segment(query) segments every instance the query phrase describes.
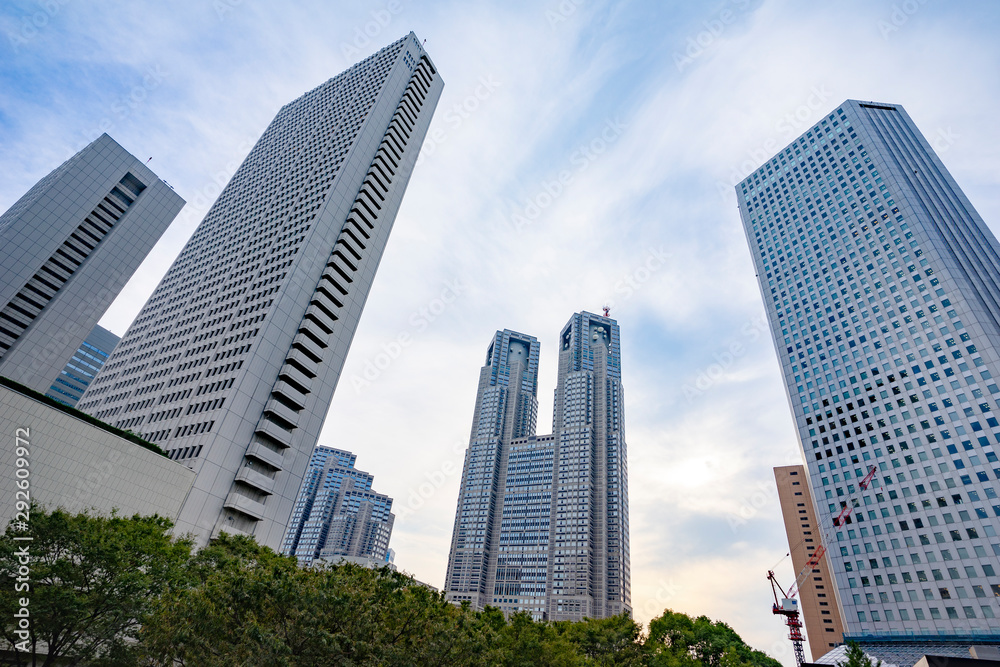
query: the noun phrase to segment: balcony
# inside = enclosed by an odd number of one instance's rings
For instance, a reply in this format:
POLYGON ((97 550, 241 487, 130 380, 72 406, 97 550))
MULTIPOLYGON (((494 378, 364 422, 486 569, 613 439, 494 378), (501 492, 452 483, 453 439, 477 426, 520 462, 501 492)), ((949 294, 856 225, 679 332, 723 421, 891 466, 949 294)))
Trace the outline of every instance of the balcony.
POLYGON ((322 349, 314 340, 305 334, 300 333, 295 336, 292 343, 293 347, 300 350, 317 363, 322 360, 322 349))
POLYGON ((271 449, 259 442, 253 442, 247 450, 246 456, 253 458, 264 463, 273 468, 279 470, 283 470, 283 455, 271 449))
POLYGON ((300 409, 304 409, 306 402, 306 394, 301 391, 297 388, 286 382, 279 380, 272 390, 272 394, 281 396, 287 401, 300 409))
POLYGON ((265 509, 264 504, 241 494, 234 490, 229 493, 223 507, 237 511, 255 520, 260 520, 264 518, 265 514, 265 509))
POLYGON ((326 334, 331 334, 333 331, 333 322, 329 316, 318 306, 313 303, 308 308, 304 317, 310 320, 326 334))
POLYGON ((281 446, 290 448, 291 444, 292 435, 291 431, 284 429, 275 421, 269 419, 267 415, 262 415, 254 432, 272 440, 281 446))
POLYGON ((312 379, 310 378, 300 370, 292 365, 288 364, 284 364, 279 372, 279 379, 290 383, 295 387, 299 387, 303 393, 308 393, 312 384, 312 379))
POLYGON ((294 363, 298 367, 305 372, 308 377, 313 378, 318 374, 318 365, 309 355, 302 351, 297 349, 292 349, 286 357, 286 361, 294 363))
POLYGON ((274 399, 270 399, 266 404, 264 409, 264 413, 283 424, 287 429, 294 429, 298 424, 298 413, 290 408, 286 405, 274 399))
POLYGON ((252 468, 244 466, 240 469, 234 480, 248 485, 267 495, 271 495, 273 491, 275 480, 252 468))

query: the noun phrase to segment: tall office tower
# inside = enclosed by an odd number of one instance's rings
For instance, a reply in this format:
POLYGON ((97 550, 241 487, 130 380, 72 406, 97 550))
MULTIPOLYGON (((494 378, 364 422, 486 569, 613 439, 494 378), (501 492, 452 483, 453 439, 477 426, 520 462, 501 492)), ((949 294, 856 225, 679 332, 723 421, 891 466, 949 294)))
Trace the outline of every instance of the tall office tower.
MULTIPOLYGON (((794 571, 798 573, 804 568, 816 549, 821 545, 814 503, 810 493, 804 466, 795 465, 774 468, 779 501, 789 545, 789 552, 794 571)), ((843 643, 843 618, 828 559, 821 559, 814 567, 810 577, 798 590, 799 606, 808 637, 809 648, 814 661, 843 643)))
POLYGON ((119 337, 98 324, 83 341, 61 372, 52 383, 46 395, 75 408, 83 393, 103 366, 119 341, 119 337))
POLYGON ((1000 433, 997 377, 1000 365, 1000 245, 904 110, 898 105, 846 101, 736 186, 738 203, 759 280, 790 403, 809 473, 809 481, 846 621, 845 637, 910 634, 915 638, 996 634, 1000 580, 1000 502, 996 489, 1000 472, 996 448, 1000 433), (855 506, 848 519, 835 526, 833 520, 850 500, 855 506), (859 484, 873 466, 877 475, 866 489, 859 484))
POLYGON ((0 374, 38 391, 47 392, 150 250, 183 206, 185 201, 136 158, 105 133, 37 183, 0 218, 0 374))
MULTIPOLYGON (((511 440, 535 434, 537 418, 537 377, 540 346, 536 338, 509 330, 497 331, 487 350, 486 365, 481 369, 469 446, 466 453, 445 583, 448 599, 456 602, 469 601, 473 608, 480 609, 494 602, 494 590, 504 487, 511 440)), ((551 485, 551 472, 544 484, 551 485)))
POLYGON ((613 320, 584 312, 575 314, 561 333, 558 373, 552 435, 535 436, 538 342, 533 338, 507 331, 497 333, 482 371, 470 447, 467 453, 446 580, 447 598, 456 602, 468 601, 477 609, 489 604, 508 612, 525 611, 540 619, 560 620, 604 617, 631 611, 628 524, 627 468, 618 324, 613 320))
POLYGON ((391 513, 392 499, 372 491, 373 475, 354 468, 356 456, 349 452, 321 446, 314 451, 294 508, 282 545, 282 553, 296 556, 301 564, 307 565, 317 558, 332 558, 343 556, 386 561, 389 550, 388 545, 395 516, 391 513))
POLYGON ((199 473, 178 521, 178 532, 193 532, 202 543, 222 530, 255 535, 258 542, 278 550, 301 483, 314 448, 399 206, 444 83, 413 32, 282 108, 218 198, 81 401, 81 408, 101 419, 143 434, 199 473))

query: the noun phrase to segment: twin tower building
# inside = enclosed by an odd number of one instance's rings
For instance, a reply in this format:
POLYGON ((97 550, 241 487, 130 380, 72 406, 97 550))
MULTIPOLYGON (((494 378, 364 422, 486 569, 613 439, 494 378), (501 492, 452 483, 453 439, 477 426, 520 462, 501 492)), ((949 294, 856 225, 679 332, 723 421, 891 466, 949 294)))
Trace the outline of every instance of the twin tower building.
POLYGON ((631 613, 627 464, 619 328, 614 320, 582 311, 574 315, 561 332, 552 435, 536 436, 539 344, 536 338, 508 330, 498 331, 488 349, 486 363, 481 371, 469 447, 464 464, 445 585, 448 599, 478 608, 490 605, 508 612, 525 611, 537 619, 574 620, 631 613))
MULTIPOLYGON (((443 87, 443 80, 412 32, 282 108, 222 192, 113 352, 102 361, 74 371, 87 386, 76 407, 101 421, 158 445, 193 483, 177 515, 176 532, 194 534, 201 545, 223 532, 251 535, 262 544, 309 558, 324 555, 316 514, 329 515, 309 493, 330 495, 332 489, 306 475, 311 458, 351 456, 337 449, 314 449, 393 223, 443 87)), ((473 431, 462 484, 446 586, 450 599, 558 618, 607 615, 629 610, 628 504, 618 328, 614 320, 580 312, 563 331, 553 434, 536 438, 538 340, 508 330, 497 334, 482 374, 473 431)), ((0 218, 0 238, 6 255, 0 275, 0 373, 30 390, 46 392, 184 203, 174 190, 105 134, 41 181, 0 218)), ((352 470, 353 459, 332 477, 354 480, 351 493, 371 496, 385 528, 366 537, 384 554, 392 524, 391 499, 370 492, 370 477, 352 470)), ((345 532, 340 542, 358 541, 345 532)))

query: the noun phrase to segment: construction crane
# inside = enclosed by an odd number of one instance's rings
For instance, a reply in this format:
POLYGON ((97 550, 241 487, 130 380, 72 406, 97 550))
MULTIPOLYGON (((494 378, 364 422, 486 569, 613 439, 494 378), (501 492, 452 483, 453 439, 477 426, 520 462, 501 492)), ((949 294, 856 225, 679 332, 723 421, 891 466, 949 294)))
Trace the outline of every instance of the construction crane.
POLYGON ((772 609, 772 614, 785 616, 785 625, 789 628, 789 638, 793 644, 793 649, 797 666, 801 667, 804 662, 804 653, 802 645, 803 639, 801 631, 802 625, 798 608, 798 601, 792 596, 791 592, 786 593, 777 582, 773 571, 768 571, 768 579, 771 583, 774 602, 772 609), (779 591, 781 594, 780 603, 778 595, 779 591))
MULTIPOLYGON (((768 571, 767 578, 771 583, 774 600, 772 614, 785 616, 785 623, 789 630, 789 638, 792 642, 797 666, 801 667, 804 662, 802 626, 796 597, 801 587, 811 575, 813 569, 822 559, 826 552, 825 544, 830 542, 827 531, 821 527, 821 542, 813 552, 791 586, 786 591, 778 584, 773 571, 768 571), (780 591, 781 597, 777 597, 780 591)), ((847 500, 840 512, 833 520, 833 525, 838 527, 846 523, 855 506, 856 499, 871 483, 877 471, 877 466, 872 466, 867 474, 859 484, 858 491, 847 500)))

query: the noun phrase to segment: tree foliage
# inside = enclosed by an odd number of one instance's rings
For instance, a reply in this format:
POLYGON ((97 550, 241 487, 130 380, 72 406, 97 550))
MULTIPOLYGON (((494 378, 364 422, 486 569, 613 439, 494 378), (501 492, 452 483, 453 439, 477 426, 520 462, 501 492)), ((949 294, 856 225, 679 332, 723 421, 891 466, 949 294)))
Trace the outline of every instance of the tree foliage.
MULTIPOLYGON (((162 518, 73 516, 60 512, 34 514, 32 520, 32 582, 31 600, 33 641, 52 647, 45 665, 64 658, 69 664, 219 667, 233 665, 290 667, 307 666, 634 667, 780 667, 778 662, 747 646, 727 624, 668 611, 651 622, 648 633, 627 615, 573 622, 537 622, 524 612, 506 616, 495 607, 476 612, 467 605, 455 606, 406 575, 387 569, 368 570, 348 563, 324 568, 301 568, 294 558, 282 556, 246 537, 223 535, 192 556, 189 541, 169 539, 170 522, 162 518)), ((17 603, 11 578, 18 568, 11 530, 0 541, 0 599, 6 619, 11 619, 17 603)), ((12 624, 4 620, 4 638, 13 643, 12 624)))
POLYGON ((83 513, 74 515, 58 510, 49 513, 33 506, 27 530, 14 530, 13 522, 0 538, 0 634, 17 656, 19 664, 76 664, 121 663, 131 651, 135 634, 144 621, 155 600, 172 586, 180 584, 184 566, 190 559, 191 542, 168 537, 172 522, 162 517, 102 517, 83 513), (22 641, 14 615, 21 607, 21 598, 27 598, 30 623, 27 646, 22 641), (26 575, 17 571, 25 564, 31 572, 26 575), (24 592, 25 577, 31 588, 24 592))
POLYGON ((653 667, 734 667, 738 665, 754 667, 781 667, 778 661, 748 646, 731 627, 720 621, 715 622, 704 616, 693 618, 685 614, 666 610, 663 615, 651 621, 646 642, 647 664, 653 667))
POLYGON ((882 663, 880 659, 873 663, 870 657, 863 651, 858 643, 850 640, 847 644, 846 657, 845 661, 836 663, 838 667, 881 667, 882 663))

